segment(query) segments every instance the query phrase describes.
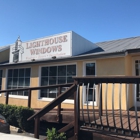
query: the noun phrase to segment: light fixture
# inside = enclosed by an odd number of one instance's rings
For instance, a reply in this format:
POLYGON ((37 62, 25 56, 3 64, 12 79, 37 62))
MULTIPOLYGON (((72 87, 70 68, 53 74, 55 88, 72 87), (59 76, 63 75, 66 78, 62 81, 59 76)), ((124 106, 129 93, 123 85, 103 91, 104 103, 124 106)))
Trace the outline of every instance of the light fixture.
POLYGON ((56 56, 52 56, 52 59, 56 59, 56 56))
POLYGON ((35 61, 35 59, 31 59, 31 61, 35 61))

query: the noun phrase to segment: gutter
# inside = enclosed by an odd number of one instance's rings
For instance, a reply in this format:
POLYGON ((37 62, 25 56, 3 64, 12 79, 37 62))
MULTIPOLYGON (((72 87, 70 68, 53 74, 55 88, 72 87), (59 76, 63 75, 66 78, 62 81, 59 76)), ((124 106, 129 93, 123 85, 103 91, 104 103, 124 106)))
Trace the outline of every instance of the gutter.
POLYGON ((16 66, 25 65, 32 64, 47 63, 62 62, 72 61, 90 59, 96 59, 103 58, 118 57, 123 57, 125 56, 125 52, 123 51, 119 52, 115 52, 101 53, 96 53, 95 55, 95 53, 83 55, 69 57, 67 58, 61 58, 51 59, 53 58, 49 59, 37 60, 33 61, 23 62, 11 63, 1 64, 0 67, 9 66, 16 66))

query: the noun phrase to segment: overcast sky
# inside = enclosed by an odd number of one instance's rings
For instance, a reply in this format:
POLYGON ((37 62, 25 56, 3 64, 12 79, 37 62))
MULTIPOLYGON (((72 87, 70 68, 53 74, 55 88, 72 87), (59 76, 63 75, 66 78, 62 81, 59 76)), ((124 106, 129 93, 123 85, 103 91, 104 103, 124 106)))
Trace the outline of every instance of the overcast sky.
POLYGON ((104 41, 137 36, 140 36, 140 0, 0 0, 0 46, 3 46, 14 43, 19 35, 22 41, 26 41, 29 40, 43 37, 64 32, 71 31, 71 30, 79 34, 89 40, 95 43, 104 41))

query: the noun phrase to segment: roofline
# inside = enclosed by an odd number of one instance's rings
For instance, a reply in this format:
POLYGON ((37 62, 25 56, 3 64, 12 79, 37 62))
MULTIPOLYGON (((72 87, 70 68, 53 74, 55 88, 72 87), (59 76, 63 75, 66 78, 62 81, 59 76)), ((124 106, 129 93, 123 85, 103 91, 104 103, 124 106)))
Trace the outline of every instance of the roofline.
POLYGON ((2 47, 2 49, 0 49, 0 52, 10 49, 10 46, 9 45, 7 46, 2 47))
POLYGON ((131 49, 127 50, 127 53, 131 54, 132 53, 139 53, 140 52, 140 48, 134 48, 136 49, 131 49))
POLYGON ((47 60, 46 59, 40 60, 31 61, 29 62, 30 61, 26 62, 12 63, 1 64, 0 67, 9 66, 25 65, 30 64, 46 63, 59 62, 63 62, 75 60, 90 59, 96 59, 103 58, 118 57, 123 57, 125 56, 125 52, 124 51, 122 52, 115 52, 111 53, 113 52, 108 53, 104 53, 92 54, 94 53, 86 55, 74 56, 66 58, 51 59, 47 60))
POLYGON ((123 57, 127 54, 126 53, 130 54, 134 53, 138 53, 140 52, 140 48, 135 48, 137 49, 132 49, 120 51, 121 52, 116 52, 98 53, 87 54, 76 56, 75 56, 70 57, 66 58, 50 59, 52 58, 48 59, 46 59, 40 60, 30 61, 15 63, 10 63, 0 64, 0 67, 9 66, 25 65, 30 64, 46 63, 59 62, 63 62, 75 60, 91 59, 98 59, 103 58, 118 57, 123 57))

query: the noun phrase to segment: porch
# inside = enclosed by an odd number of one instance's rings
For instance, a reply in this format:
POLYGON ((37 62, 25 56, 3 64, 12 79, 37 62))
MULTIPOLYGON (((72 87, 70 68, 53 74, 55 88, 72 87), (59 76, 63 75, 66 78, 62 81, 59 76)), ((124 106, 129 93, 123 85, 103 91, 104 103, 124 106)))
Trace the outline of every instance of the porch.
POLYGON ((132 139, 137 138, 139 139, 140 135, 140 114, 138 106, 137 101, 139 101, 138 87, 140 82, 140 77, 132 77, 118 76, 114 77, 73 77, 75 83, 67 84, 55 85, 49 86, 20 89, 4 90, 0 92, 6 92, 6 104, 8 104, 9 96, 8 96, 11 91, 25 90, 29 90, 28 101, 28 108, 31 104, 32 90, 39 90, 43 88, 49 88, 56 87, 58 88, 59 96, 40 110, 36 110, 36 113, 27 120, 35 119, 35 127, 34 136, 39 139, 39 123, 42 119, 50 122, 65 123, 69 123, 58 132, 65 132, 73 128, 74 130, 74 139, 78 139, 80 135, 79 131, 87 131, 93 133, 97 133, 110 135, 116 135, 122 137, 131 137, 132 139), (73 108, 69 109, 62 109, 61 105, 63 101, 71 96, 73 93, 74 97, 74 104, 73 108), (92 106, 88 101, 84 105, 84 96, 88 100, 90 95, 93 100, 92 106), (134 98, 134 108, 130 108, 130 102, 132 102, 132 97, 131 99, 130 93, 134 98), (64 92, 61 92, 61 88, 68 86, 70 87, 64 92), (98 93, 95 94, 95 85, 98 85, 98 93), (97 105, 94 104, 95 100, 95 96, 97 97, 97 105), (86 85, 86 94, 83 90, 86 85), (91 88, 92 90, 92 94, 88 93, 91 88), (111 84, 111 90, 108 88, 111 84), (111 95, 109 99, 108 97, 109 93, 111 95), (117 84, 117 91, 115 88, 117 84), (135 89, 133 91, 132 85, 135 89), (58 109, 54 109, 55 106, 58 109))

